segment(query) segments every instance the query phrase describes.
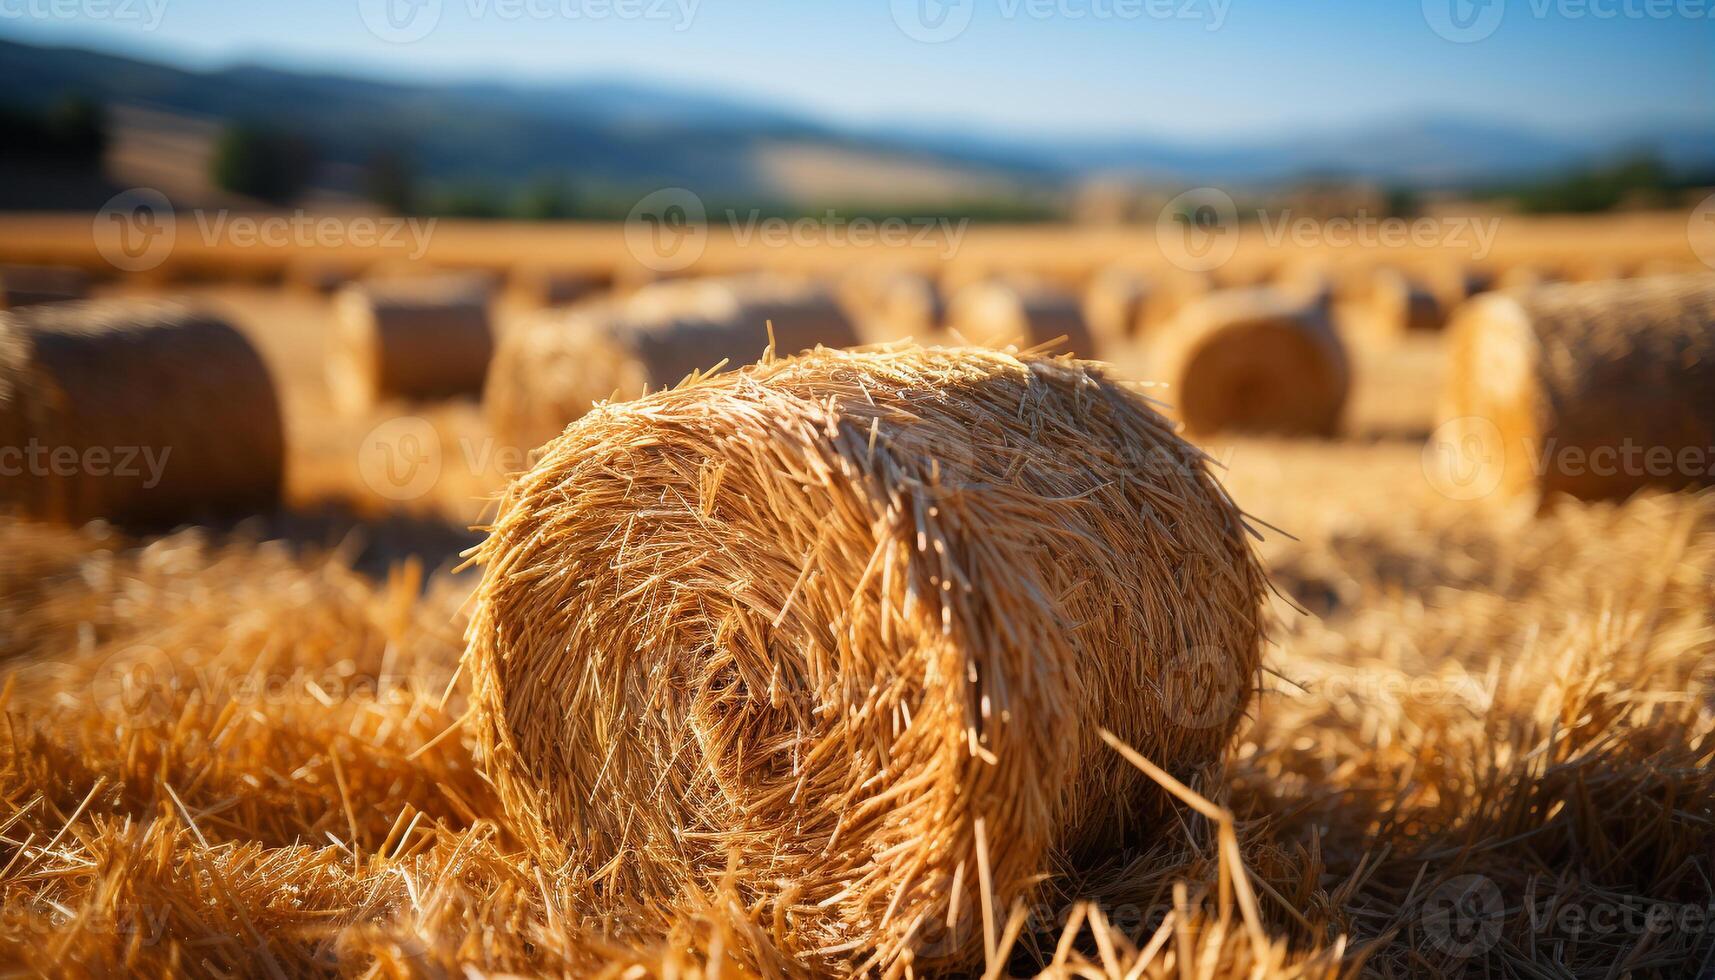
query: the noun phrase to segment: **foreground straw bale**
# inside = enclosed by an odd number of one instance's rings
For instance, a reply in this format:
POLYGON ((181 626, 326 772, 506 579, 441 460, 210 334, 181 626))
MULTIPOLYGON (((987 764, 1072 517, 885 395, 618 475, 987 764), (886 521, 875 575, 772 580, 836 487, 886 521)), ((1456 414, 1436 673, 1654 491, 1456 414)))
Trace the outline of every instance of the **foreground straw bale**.
POLYGON ((171 304, 99 301, 45 305, 0 315, 0 448, 8 453, 0 470, 0 503, 41 519, 75 524, 99 518, 130 524, 169 524, 209 515, 243 514, 272 508, 281 492, 284 450, 280 406, 271 376, 251 343, 233 327, 214 316, 171 304))
POLYGON ((968 966, 1016 899, 1029 898, 1043 868, 1161 832, 1162 794, 1098 738, 1102 727, 1187 779, 1218 758, 1245 706, 1260 652, 1262 579, 1241 518, 1190 447, 1142 400, 1079 362, 984 351, 904 348, 873 352, 822 351, 702 380, 634 402, 602 406, 570 427, 507 492, 486 545, 467 653, 481 754, 517 828, 549 862, 566 857, 605 881, 604 908, 671 904, 730 875, 743 902, 773 922, 769 937, 800 968, 968 966))
POLYGON ((947 315, 950 328, 967 342, 991 346, 1013 345, 1072 353, 1086 358, 1097 355, 1096 343, 1076 294, 1039 282, 1017 279, 995 279, 966 286, 951 295, 947 315))
POLYGON ((1557 493, 1591 500, 1621 498, 1647 485, 1673 489, 1715 484, 1715 276, 1691 276, 1548 286, 1481 297, 1461 312, 1451 338, 1451 365, 1433 457, 1457 471, 1447 474, 1472 495, 1537 493, 1545 504, 1557 493))
POLYGON ((1307 298, 1269 287, 1217 292, 1185 308, 1160 334, 1155 347, 1156 367, 1151 373, 1172 385, 1167 397, 1191 432, 1243 431, 1292 435, 1331 435, 1337 430, 1351 384, 1347 352, 1331 326, 1328 306, 1318 298, 1307 298))
POLYGON ((424 401, 480 394, 493 348, 488 289, 476 280, 456 276, 441 278, 347 286, 336 297, 336 320, 328 342, 327 381, 335 406, 350 414, 361 414, 390 399, 424 401))
POLYGON ((491 368, 484 404, 492 429, 506 445, 525 450, 542 445, 599 402, 608 399, 628 400, 676 384, 692 373, 754 361, 771 345, 780 353, 794 353, 818 346, 851 347, 860 342, 852 322, 827 293, 810 284, 774 279, 738 279, 668 283, 647 287, 627 299, 594 303, 522 322, 505 336, 491 368))

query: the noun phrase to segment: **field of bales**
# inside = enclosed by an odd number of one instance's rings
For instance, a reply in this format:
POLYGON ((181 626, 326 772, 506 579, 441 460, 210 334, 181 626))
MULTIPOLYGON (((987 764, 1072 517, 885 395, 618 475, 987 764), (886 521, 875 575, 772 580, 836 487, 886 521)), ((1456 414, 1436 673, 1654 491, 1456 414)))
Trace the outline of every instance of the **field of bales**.
POLYGON ((992 226, 896 247, 735 241, 715 229, 684 269, 647 261, 625 227, 440 223, 421 251, 235 243, 182 229, 168 260, 119 273, 85 217, 0 216, 0 508, 0 963, 8 974, 480 976, 1682 977, 1715 971, 1715 495, 1715 275, 1691 249, 1684 212, 1594 217, 1506 217, 1480 262, 1463 247, 1294 247, 1247 225, 1222 262, 1165 258, 1155 230, 992 226))

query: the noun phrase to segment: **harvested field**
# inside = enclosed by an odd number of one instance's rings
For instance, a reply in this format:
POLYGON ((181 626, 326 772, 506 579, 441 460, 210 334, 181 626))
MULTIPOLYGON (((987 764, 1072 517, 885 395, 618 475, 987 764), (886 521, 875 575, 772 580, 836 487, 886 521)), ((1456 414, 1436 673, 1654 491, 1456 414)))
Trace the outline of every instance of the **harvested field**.
MULTIPOLYGON (((278 504, 170 530, 0 517, 0 964, 18 974, 756 976, 841 974, 1138 977, 1688 976, 1715 959, 1715 497, 1694 487, 1556 497, 1552 509, 1502 491, 1475 498, 1438 468, 1443 389, 1471 376, 1461 329, 1404 331, 1346 347, 1340 426, 1288 437, 1217 425, 1183 443, 1145 401, 1178 412, 1155 326, 1100 344, 1098 365, 1014 350, 955 356, 899 345, 743 367, 768 341, 753 329, 737 352, 706 345, 585 416, 619 384, 557 409, 535 459, 477 403, 454 398, 338 409, 324 367, 338 331, 335 298, 308 287, 128 280, 95 284, 102 303, 177 297, 232 326, 275 384, 284 463, 278 504), (730 356, 734 370, 660 392, 730 356)), ((638 297, 676 323, 697 301, 695 279, 545 310, 534 286, 495 297, 496 364, 545 317, 563 324, 638 297)), ((1702 406, 1672 385, 1693 367, 1615 327, 1527 364, 1608 363, 1579 351, 1621 349, 1650 366, 1589 406, 1669 391, 1649 405, 1702 406)), ((983 268, 1086 255, 1047 232, 996 232, 983 268)), ((1579 227, 1629 268, 1660 249, 1631 217, 1579 227)), ((1253 263, 1287 279, 1297 259, 1343 283, 1347 257, 1314 254, 1253 263)), ((1508 257, 1557 270, 1573 257, 1548 232, 1508 257)), ((574 351, 553 376, 580 385, 592 360, 574 351)), ((1536 319, 1572 317, 1570 304, 1526 305, 1536 319)), ((1660 305, 1624 302, 1627 329, 1660 305)), ((1124 254, 1090 245, 1091 273, 1124 254)))

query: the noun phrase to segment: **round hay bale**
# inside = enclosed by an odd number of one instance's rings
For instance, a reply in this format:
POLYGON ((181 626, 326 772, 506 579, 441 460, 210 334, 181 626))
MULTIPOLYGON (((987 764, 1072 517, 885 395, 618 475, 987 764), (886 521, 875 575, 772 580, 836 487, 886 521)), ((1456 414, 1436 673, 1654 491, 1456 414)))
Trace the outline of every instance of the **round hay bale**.
POLYGON ((897 273, 881 289, 875 316, 870 322, 873 328, 872 335, 867 338, 873 341, 913 339, 921 341, 933 337, 946 328, 949 307, 933 279, 916 273, 897 273))
POLYGON ((503 337, 490 372, 484 402, 491 428, 508 448, 530 449, 544 444, 598 402, 609 399, 627 400, 676 384, 694 372, 733 367, 761 357, 770 342, 770 322, 776 351, 794 353, 818 346, 845 347, 860 343, 854 326, 829 295, 812 287, 775 281, 744 284, 707 280, 649 287, 624 300, 592 303, 569 311, 524 320, 503 337))
POLYGON ((1715 277, 1702 276, 1551 285, 1478 297, 1460 312, 1452 329, 1448 382, 1432 452, 1444 467, 1464 467, 1463 472, 1446 471, 1468 495, 1538 493, 1545 504, 1556 493, 1587 500, 1623 498, 1648 485, 1670 489, 1710 485, 1715 458, 1715 277))
POLYGON ((38 519, 77 524, 100 518, 131 526, 164 526, 202 517, 252 513, 273 508, 281 493, 284 453, 281 411, 271 376, 251 342, 217 317, 171 304, 94 301, 45 305, 0 315, 0 501, 38 519))
POLYGON ((572 305, 602 293, 611 286, 611 278, 588 270, 527 267, 518 270, 513 278, 512 291, 528 305, 547 308, 572 305))
POLYGON ((1389 336, 1411 331, 1439 331, 1446 326, 1447 310, 1440 298, 1415 279, 1396 269, 1380 268, 1371 276, 1369 297, 1370 313, 1378 330, 1389 336))
POLYGON ((85 299, 89 296, 90 276, 85 270, 64 266, 31 266, 9 265, 0 268, 0 309, 14 309, 41 304, 85 299))
POLYGON ((1084 294, 1084 318, 1091 332, 1105 343, 1130 341, 1142 332, 1145 313, 1152 299, 1154 285, 1150 277, 1141 270, 1125 266, 1110 266, 1093 277, 1084 294))
POLYGON ((1015 345, 1030 349, 1045 349, 1088 357, 1096 356, 1097 349, 1078 299, 1074 294, 1032 282, 993 280, 966 286, 953 295, 948 307, 949 327, 967 342, 989 346, 1015 345))
POLYGON ((284 286, 297 291, 320 296, 328 296, 360 277, 360 270, 355 264, 313 259, 294 259, 286 264, 282 277, 284 286))
POLYGON ((1109 856, 1119 843, 1169 832, 1162 793, 1102 743, 1102 727, 1187 779, 1219 760, 1257 680, 1265 582, 1237 510, 1191 448, 1144 399, 1082 362, 987 350, 908 347, 854 352, 825 351, 756 365, 592 412, 567 429, 505 493, 487 541, 466 654, 479 755, 519 836, 554 864, 570 860, 602 878, 607 913, 666 908, 731 873, 785 952, 807 973, 967 966, 981 958, 986 887, 997 915, 1031 894, 1042 870, 1109 856))
POLYGON ((1420 277, 1423 285, 1449 315, 1471 297, 1495 289, 1496 277, 1492 270, 1475 264, 1461 261, 1432 262, 1421 270, 1420 277))
POLYGON ((334 326, 328 342, 327 381, 335 406, 349 414, 363 414, 388 399, 431 400, 480 394, 493 347, 487 293, 464 279, 453 279, 405 284, 348 286, 337 295, 334 326))
POLYGON ((1337 429, 1350 387, 1349 361, 1344 346, 1334 332, 1326 305, 1266 287, 1216 292, 1188 307, 1163 330, 1156 351, 1159 375, 1173 385, 1168 397, 1189 430, 1198 433, 1237 431, 1293 435, 1332 435, 1337 429))

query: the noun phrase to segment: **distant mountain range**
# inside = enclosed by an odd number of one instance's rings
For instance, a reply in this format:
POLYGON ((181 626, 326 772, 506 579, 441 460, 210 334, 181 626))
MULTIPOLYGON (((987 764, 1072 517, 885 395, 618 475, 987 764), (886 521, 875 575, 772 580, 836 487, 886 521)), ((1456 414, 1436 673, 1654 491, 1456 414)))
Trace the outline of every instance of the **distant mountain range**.
POLYGON ((537 87, 492 83, 435 84, 374 81, 245 65, 205 73, 95 52, 0 42, 0 103, 47 105, 74 94, 206 120, 264 122, 311 137, 328 163, 358 166, 382 148, 403 149, 422 176, 440 184, 520 185, 550 175, 620 189, 682 185, 715 196, 767 197, 787 201, 847 201, 877 193, 875 175, 896 200, 947 196, 963 187, 990 194, 1013 189, 1064 187, 1090 176, 1118 176, 1172 183, 1276 184, 1309 177, 1337 177, 1422 186, 1455 185, 1552 172, 1643 149, 1679 169, 1715 166, 1715 122, 1706 128, 1641 125, 1579 138, 1462 118, 1419 118, 1202 143, 1132 137, 1031 139, 920 126, 841 127, 754 101, 625 81, 581 81, 537 87))

